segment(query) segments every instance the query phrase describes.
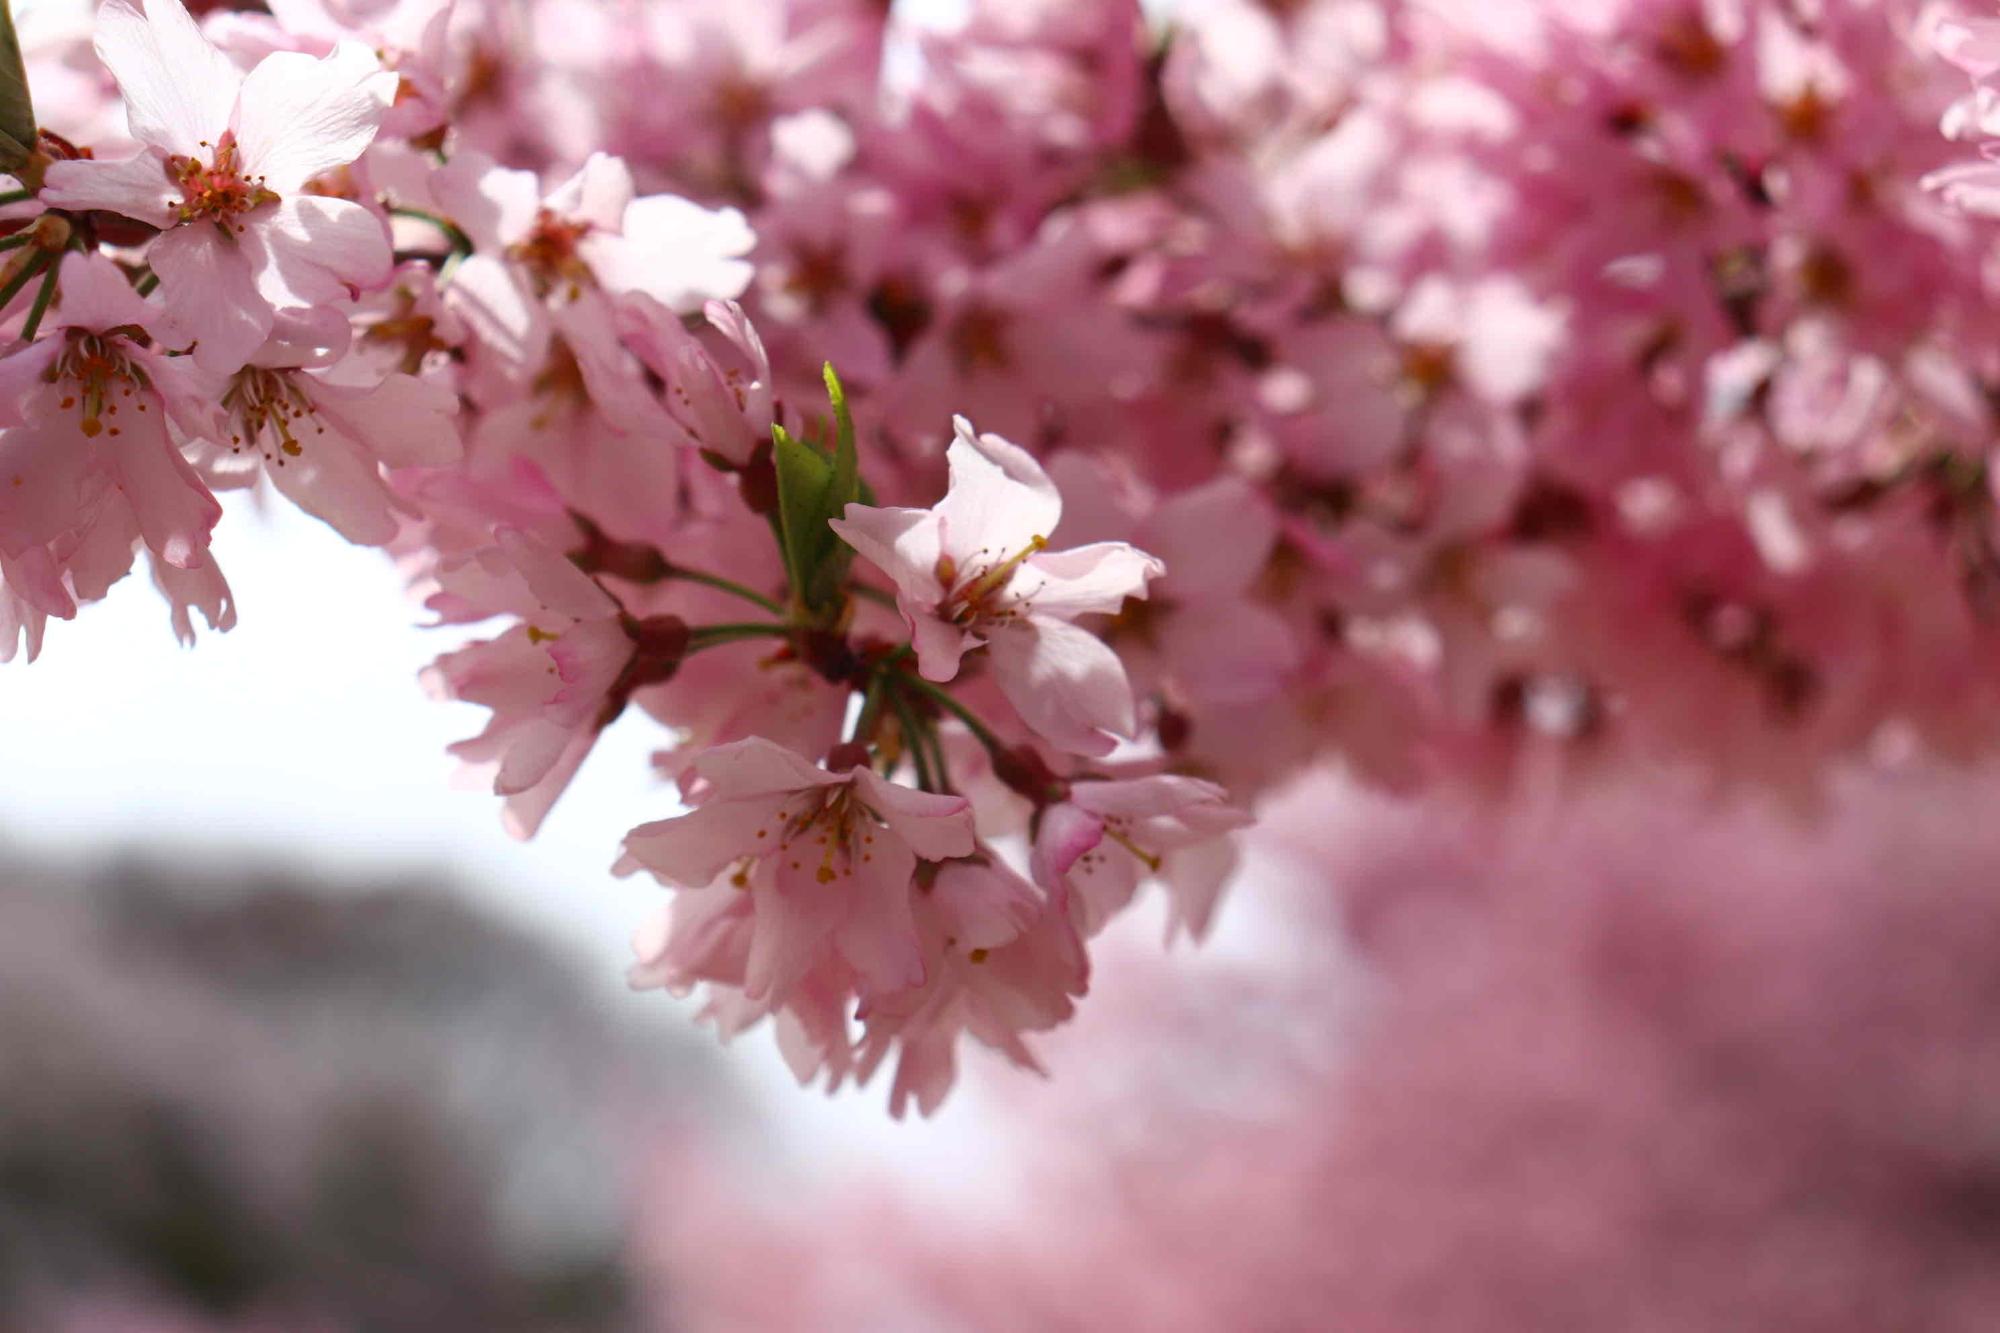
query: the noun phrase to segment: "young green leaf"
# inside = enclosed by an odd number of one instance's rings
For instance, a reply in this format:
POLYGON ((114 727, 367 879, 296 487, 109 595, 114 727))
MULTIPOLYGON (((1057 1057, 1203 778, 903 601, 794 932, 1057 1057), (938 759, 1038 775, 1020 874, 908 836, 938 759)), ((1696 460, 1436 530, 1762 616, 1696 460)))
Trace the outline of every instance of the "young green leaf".
POLYGON ((29 162, 37 139, 37 127, 19 43, 9 2, 0 0, 0 170, 15 175, 29 162))
POLYGON ((796 601, 809 608, 815 604, 814 590, 820 565, 835 536, 827 525, 827 505, 834 478, 834 464, 818 449, 793 437, 781 426, 773 426, 774 464, 777 477, 782 554, 796 601))

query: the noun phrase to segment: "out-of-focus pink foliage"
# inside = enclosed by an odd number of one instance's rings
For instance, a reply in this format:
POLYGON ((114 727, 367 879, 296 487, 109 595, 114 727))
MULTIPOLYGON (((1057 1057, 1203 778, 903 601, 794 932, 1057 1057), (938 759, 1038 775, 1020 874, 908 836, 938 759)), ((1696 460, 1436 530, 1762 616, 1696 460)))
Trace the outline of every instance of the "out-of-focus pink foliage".
MULTIPOLYGON (((800 1307, 825 1313, 823 1327, 862 1328, 884 1307, 952 1326, 1011 1330, 1106 1327, 1403 1330, 1593 1328, 1985 1329, 2000 1313, 2000 1282, 1991 1263, 1999 1173, 2000 1041, 1989 1018, 2000 999, 2000 844, 1981 812, 1995 796, 1991 779, 1858 782, 1841 790, 1832 824, 1808 829, 1779 811, 1738 806, 1719 816, 1685 788, 1624 787, 1554 811, 1437 809, 1419 818, 1324 786, 1276 816, 1313 891, 1292 894, 1285 929, 1310 941, 1284 970, 1134 968, 1052 1055, 1058 1085, 1017 1108, 1039 1149, 1007 1198, 940 1235, 928 1200, 858 1202, 868 1221, 850 1243, 789 1228, 782 1208, 728 1207, 730 1250, 746 1268, 809 1252, 800 1307), (1330 987, 1327 963, 1366 968, 1366 986, 1330 987), (1338 1034, 1313 1029, 1309 1014, 1339 1006, 1350 1016, 1338 1034), (1320 803, 1339 794, 1350 814, 1329 826, 1320 803), (1365 917, 1358 959, 1341 941, 1365 917), (1156 1054, 1171 1041, 1193 1068, 1156 1054)), ((788 1328, 793 1314, 726 1274, 689 1289, 714 1326, 788 1328)))

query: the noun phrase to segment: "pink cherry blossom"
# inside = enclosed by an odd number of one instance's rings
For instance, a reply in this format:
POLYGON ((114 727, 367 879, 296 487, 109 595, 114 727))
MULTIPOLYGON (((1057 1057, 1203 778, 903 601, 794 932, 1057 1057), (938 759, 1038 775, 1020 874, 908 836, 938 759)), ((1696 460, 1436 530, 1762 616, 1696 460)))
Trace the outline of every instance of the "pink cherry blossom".
POLYGON ((897 1065, 890 1097, 891 1114, 900 1117, 912 1099, 922 1115, 934 1113, 956 1079, 958 1038, 967 1034, 1023 1068, 1042 1072, 1023 1035, 1051 1029, 1068 1019, 1088 983, 1088 960, 1068 913, 1046 901, 1029 883, 995 860, 963 860, 944 865, 915 905, 930 964, 924 985, 870 999, 859 1015, 864 1028, 856 1077, 863 1082, 894 1051, 897 1065))
POLYGON ((109 210, 163 229, 147 253, 172 308, 195 340, 195 358, 206 368, 225 373, 241 366, 270 333, 274 310, 334 302, 386 281, 391 262, 381 223, 358 204, 308 191, 313 178, 350 163, 370 145, 394 93, 395 81, 363 47, 343 43, 322 60, 287 51, 269 55, 245 76, 203 37, 179 0, 105 0, 97 25, 97 52, 120 83, 133 133, 145 147, 138 156, 118 161, 69 160, 50 167, 42 200, 53 208, 109 210))
POLYGON ((735 301, 709 301, 704 308, 705 319, 726 348, 721 361, 669 310, 650 300, 634 300, 620 320, 629 346, 667 385, 666 408, 696 448, 737 469, 748 465, 759 449, 768 446, 776 417, 770 358, 754 325, 735 301))
POLYGON ((1162 572, 1161 562, 1125 544, 1108 542, 1056 552, 1046 549, 1062 513, 1061 496, 1033 456, 995 435, 978 436, 962 417, 949 453, 951 484, 945 498, 929 511, 850 505, 834 531, 895 582, 898 606, 912 634, 921 672, 932 681, 952 681, 966 652, 986 646, 996 682, 1023 719, 1052 742, 1079 753, 1104 754, 1137 726, 1130 687, 1117 655, 1073 620, 1087 614, 1114 614, 1162 572))
POLYGON ((206 433, 211 406, 182 363, 162 355, 151 336, 164 326, 163 309, 139 298, 119 270, 104 257, 74 255, 64 259, 60 275, 65 300, 51 321, 52 333, 0 360, 0 553, 17 559, 33 549, 50 548, 62 559, 102 523, 139 537, 167 563, 188 570, 201 564, 221 509, 182 454, 175 437, 206 433))
POLYGON ((220 397, 225 423, 215 438, 222 468, 258 467, 280 492, 358 545, 383 545, 396 535, 395 502, 384 477, 384 468, 444 466, 461 455, 455 420, 459 401, 452 391, 404 373, 375 374, 355 360, 288 336, 296 326, 291 316, 279 315, 274 338, 230 378, 220 397))
POLYGON ((506 798, 504 822, 513 837, 531 838, 590 752, 599 733, 624 705, 619 690, 636 657, 635 627, 627 624, 615 601, 555 550, 519 531, 500 529, 493 546, 439 566, 435 590, 426 602, 444 624, 469 624, 502 614, 518 619, 499 636, 444 655, 425 672, 425 683, 435 694, 487 706, 494 714, 482 734, 451 747, 474 775, 490 776, 494 792, 506 798))
POLYGON ((1094 934, 1129 902, 1142 881, 1163 876, 1172 898, 1169 934, 1182 929, 1197 940, 1206 933, 1233 861, 1225 836, 1250 822, 1248 814, 1230 806, 1225 792, 1214 784, 1174 774, 1119 780, 1082 780, 1070 783, 1066 798, 1042 811, 1034 843, 1034 871, 1039 882, 1065 892, 1085 935, 1094 934))
POLYGON ((688 815, 640 826, 628 835, 620 874, 646 869, 671 886, 713 894, 721 881, 748 895, 753 923, 744 970, 744 996, 754 1002, 779 1006, 811 968, 835 954, 873 990, 892 991, 923 983, 926 968, 912 907, 918 864, 969 855, 975 846, 968 802, 962 797, 920 792, 885 780, 865 765, 838 773, 819 768, 795 753, 756 737, 713 749, 694 765, 702 786, 688 815))
POLYGON ((461 271, 489 299, 490 315, 501 327, 518 331, 530 320, 529 297, 579 297, 592 286, 612 295, 638 294, 682 314, 699 309, 704 301, 733 298, 749 283, 751 268, 742 258, 755 239, 742 214, 734 209, 711 210, 673 195, 636 196, 630 170, 622 160, 597 152, 569 179, 545 197, 535 173, 505 169, 476 154, 462 154, 438 173, 432 185, 441 206, 475 243, 476 254, 461 271), (509 276, 489 271, 503 265, 509 276))

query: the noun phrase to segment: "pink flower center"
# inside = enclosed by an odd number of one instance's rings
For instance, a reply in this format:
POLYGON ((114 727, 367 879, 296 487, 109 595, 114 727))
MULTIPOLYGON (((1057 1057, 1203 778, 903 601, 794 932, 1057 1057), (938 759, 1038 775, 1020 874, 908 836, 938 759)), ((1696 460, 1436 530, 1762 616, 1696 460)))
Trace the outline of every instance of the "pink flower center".
POLYGON ((257 450, 267 461, 281 467, 304 452, 299 436, 309 431, 313 435, 325 434, 325 427, 319 420, 314 401, 291 372, 249 366, 235 375, 221 402, 233 425, 229 446, 232 453, 240 454, 246 448, 257 450))
POLYGON ((195 157, 172 155, 166 161, 168 174, 181 191, 181 199, 168 198, 167 206, 183 224, 206 219, 214 221, 225 230, 241 234, 245 226, 234 220, 243 214, 280 201, 280 196, 266 187, 263 176, 247 176, 243 173, 233 132, 225 131, 213 147, 211 163, 204 163, 195 157))
POLYGON ((748 887, 748 863, 774 853, 788 860, 791 869, 800 870, 816 848, 820 863, 815 876, 821 885, 853 877, 855 865, 873 861, 875 813, 855 796, 851 785, 802 793, 806 804, 794 813, 781 806, 774 816, 778 826, 774 840, 770 829, 757 830, 758 846, 731 879, 739 887, 748 887))
POLYGON ((591 223, 560 217, 544 207, 539 211, 535 222, 527 235, 508 249, 508 254, 526 269, 539 295, 546 296, 559 287, 565 288, 573 300, 591 279, 589 267, 579 253, 579 243, 592 229, 591 223))
POLYGON ((968 625, 978 621, 1011 619, 1016 613, 1016 608, 998 604, 998 596, 1010 583, 1015 572, 1023 562, 1047 547, 1047 537, 1035 534, 1021 550, 990 566, 978 566, 968 575, 948 553, 940 557, 933 573, 947 593, 939 608, 942 617, 957 625, 968 625))
MULTIPOLYGON (((1163 857, 1146 849, 1135 839, 1130 820, 1120 816, 1101 816, 1104 838, 1122 848, 1151 873, 1158 874, 1163 866, 1163 857)), ((1110 854, 1107 848, 1101 843, 1077 858, 1075 870, 1084 874, 1094 874, 1104 867, 1110 854)))
MULTIPOLYGON (((123 353, 118 332, 95 333, 74 329, 67 332, 67 344, 42 376, 45 382, 66 386, 66 391, 59 404, 63 410, 80 409, 82 434, 93 439, 102 433, 115 437, 122 433, 115 421, 106 426, 106 419, 118 416, 121 401, 133 399, 138 392, 152 389, 149 376, 123 353)), ((147 412, 148 404, 142 398, 132 405, 139 414, 147 412)))

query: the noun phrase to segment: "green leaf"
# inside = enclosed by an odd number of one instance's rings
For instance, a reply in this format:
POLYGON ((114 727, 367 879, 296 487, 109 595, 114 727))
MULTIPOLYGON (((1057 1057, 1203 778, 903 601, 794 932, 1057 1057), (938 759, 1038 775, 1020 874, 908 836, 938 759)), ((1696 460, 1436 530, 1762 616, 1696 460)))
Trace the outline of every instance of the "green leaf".
POLYGON ((777 477, 782 551, 788 576, 797 601, 810 609, 814 604, 814 586, 827 549, 836 539, 826 524, 829 517, 827 506, 834 479, 834 465, 820 449, 792 437, 782 426, 773 425, 774 461, 777 477))
POLYGON ((776 527, 795 601, 808 613, 831 620, 842 602, 845 581, 855 553, 829 528, 830 521, 843 516, 848 505, 860 501, 872 502, 872 494, 860 477, 856 433, 844 388, 831 363, 823 369, 836 430, 831 446, 797 439, 778 425, 773 430, 779 509, 776 527))
POLYGON ((30 160, 37 137, 37 126, 19 44, 9 2, 0 0, 0 170, 15 175, 30 160))
POLYGON ((835 456, 835 487, 842 507, 858 495, 858 459, 855 428, 842 383, 833 365, 829 362, 824 364, 823 373, 836 423, 837 437, 835 456))

